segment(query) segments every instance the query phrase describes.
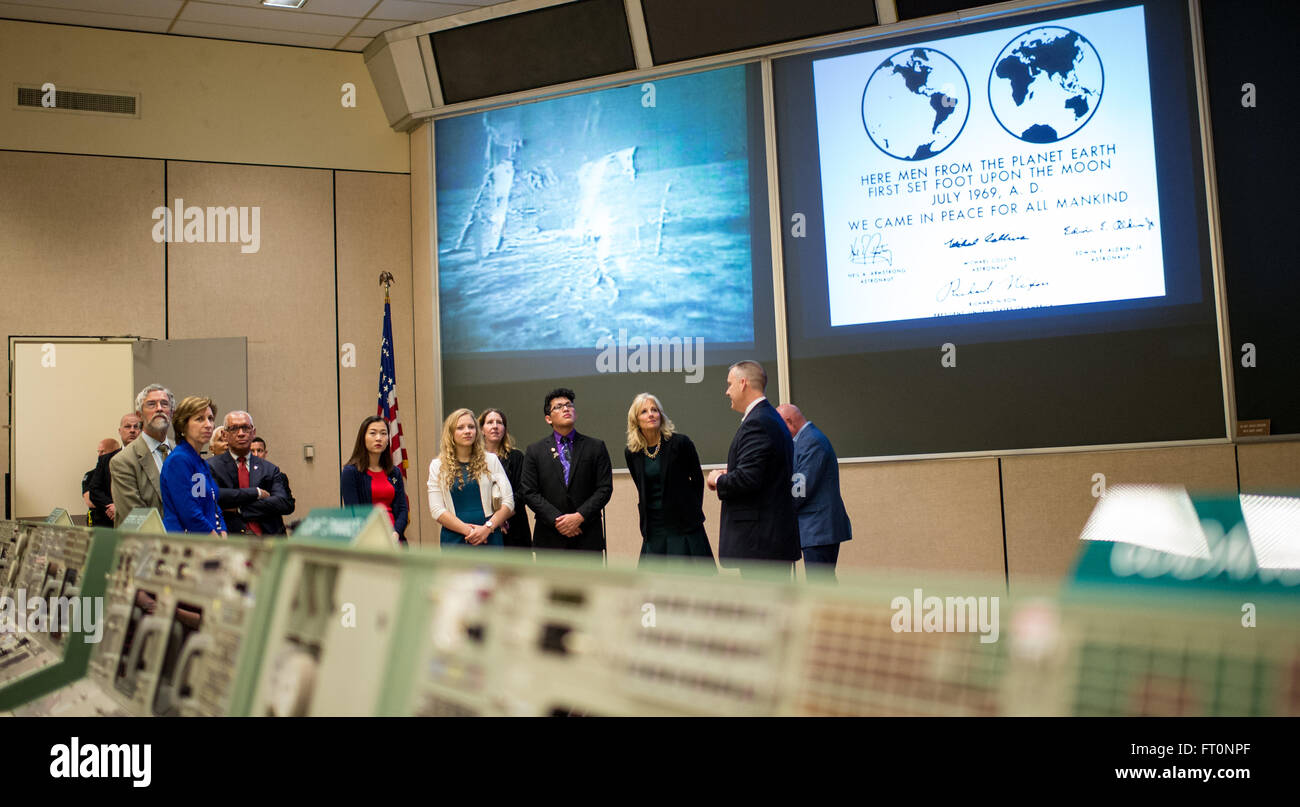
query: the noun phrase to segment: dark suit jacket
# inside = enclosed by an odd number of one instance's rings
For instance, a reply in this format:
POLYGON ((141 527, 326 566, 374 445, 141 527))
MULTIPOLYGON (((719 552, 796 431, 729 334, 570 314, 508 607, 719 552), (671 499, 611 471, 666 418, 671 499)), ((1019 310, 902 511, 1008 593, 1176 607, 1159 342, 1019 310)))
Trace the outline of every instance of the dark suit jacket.
POLYGON ((226 520, 229 533, 251 533, 247 526, 248 521, 256 521, 264 535, 282 535, 286 532, 283 517, 294 512, 295 501, 284 476, 276 466, 267 460, 247 455, 250 487, 240 488, 238 484, 238 469, 234 455, 230 451, 206 460, 219 487, 218 501, 226 520), (258 488, 268 491, 270 496, 264 500, 259 499, 258 488))
MULTIPOLYGON (((343 503, 348 506, 372 505, 372 489, 369 475, 360 471, 354 465, 347 465, 342 468, 340 486, 343 503)), ((387 472, 388 481, 395 488, 395 493, 392 508, 394 523, 394 530, 404 543, 404 532, 407 526, 409 517, 409 505, 400 468, 395 466, 387 472)))
POLYGON ((761 560, 794 562, 801 557, 799 531, 791 494, 793 457, 793 441, 786 425, 774 407, 766 400, 761 400, 749 413, 734 436, 728 453, 727 472, 717 481, 717 491, 721 504, 721 521, 719 545, 719 560, 761 560))
MULTIPOLYGON (((704 479, 697 450, 685 434, 677 433, 661 442, 659 460, 663 475, 663 515, 666 526, 682 533, 691 531, 703 524, 706 518, 702 510, 704 479)), ((626 464, 639 494, 640 533, 646 539, 648 530, 648 512, 645 489, 645 454, 640 451, 633 453, 625 448, 624 452, 626 464)))
POLYGON ((612 467, 605 444, 600 440, 579 434, 574 430, 572 450, 570 482, 565 486, 562 463, 554 450, 556 445, 553 433, 527 447, 520 483, 523 499, 535 513, 536 525, 533 534, 533 545, 539 549, 573 549, 603 552, 605 545, 602 512, 612 495, 612 467), (558 516, 578 512, 584 517, 581 534, 571 538, 562 535, 554 526, 558 516))
POLYGON ((157 508, 161 515, 165 516, 161 494, 160 474, 142 433, 109 462, 111 481, 111 489, 115 510, 114 526, 118 526, 137 507, 157 508))
POLYGON ((840 492, 837 458, 828 438, 809 421, 794 441, 794 471, 796 475, 795 495, 793 500, 798 520, 801 543, 804 547, 822 546, 851 540, 851 525, 840 492))
POLYGON ((524 502, 520 493, 522 472, 525 459, 523 452, 518 449, 512 449, 503 462, 507 477, 515 496, 515 512, 508 521, 509 527, 504 536, 504 543, 506 547, 532 548, 531 532, 524 502))
POLYGON ((91 473, 88 490, 91 502, 90 515, 94 526, 112 526, 112 520, 107 517, 106 507, 113 502, 111 488, 111 476, 109 462, 122 450, 118 449, 99 457, 95 468, 91 473))

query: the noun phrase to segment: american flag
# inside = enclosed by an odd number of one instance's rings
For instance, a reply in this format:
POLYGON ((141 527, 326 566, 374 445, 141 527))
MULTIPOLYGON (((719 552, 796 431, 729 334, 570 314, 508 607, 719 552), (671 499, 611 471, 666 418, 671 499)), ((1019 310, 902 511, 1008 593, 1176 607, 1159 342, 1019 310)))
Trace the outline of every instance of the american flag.
POLYGON ((394 463, 400 467, 404 480, 407 474, 407 456, 402 444, 403 436, 397 400, 393 346, 390 297, 386 289, 381 350, 381 370, 379 379, 377 415, 383 417, 389 424, 389 430, 391 437, 390 445, 394 463))

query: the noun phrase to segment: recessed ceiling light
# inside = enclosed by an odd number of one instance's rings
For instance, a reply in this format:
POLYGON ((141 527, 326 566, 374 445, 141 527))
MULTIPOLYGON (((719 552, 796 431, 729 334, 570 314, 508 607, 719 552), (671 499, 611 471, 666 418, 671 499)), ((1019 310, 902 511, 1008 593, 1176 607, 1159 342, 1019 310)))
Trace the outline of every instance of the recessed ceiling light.
POLYGON ((261 0, 262 5, 279 8, 297 9, 300 8, 305 4, 306 0, 261 0))

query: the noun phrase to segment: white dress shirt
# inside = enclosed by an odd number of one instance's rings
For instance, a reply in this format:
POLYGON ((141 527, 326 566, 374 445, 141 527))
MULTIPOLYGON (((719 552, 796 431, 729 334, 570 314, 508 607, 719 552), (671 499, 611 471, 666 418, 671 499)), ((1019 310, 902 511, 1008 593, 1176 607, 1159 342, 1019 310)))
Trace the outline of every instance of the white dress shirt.
POLYGON ((168 452, 174 449, 175 445, 170 436, 164 441, 158 441, 153 438, 147 433, 142 431, 139 439, 145 440, 159 472, 161 473, 164 457, 162 452, 158 451, 158 447, 164 443, 168 446, 168 452))
POLYGON ((742 422, 746 419, 754 407, 761 401, 767 400, 765 396, 760 396, 760 397, 751 402, 747 407, 742 417, 742 422))

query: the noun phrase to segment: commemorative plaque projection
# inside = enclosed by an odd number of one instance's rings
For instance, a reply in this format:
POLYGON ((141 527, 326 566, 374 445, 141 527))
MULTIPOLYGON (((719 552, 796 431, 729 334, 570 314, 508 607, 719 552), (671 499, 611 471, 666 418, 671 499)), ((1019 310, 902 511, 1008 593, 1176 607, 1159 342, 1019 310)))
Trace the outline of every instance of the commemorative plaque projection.
POLYGON ((792 390, 827 403, 818 424, 850 432, 841 455, 867 456, 1146 442, 1223 436, 1223 398, 1188 8, 1176 0, 1100 3, 997 17, 777 61, 774 70, 792 390))
POLYGON ((1023 29, 1016 27, 939 40, 890 52, 871 51, 817 61, 813 66, 820 151, 831 325, 835 326, 1164 296, 1165 286, 1143 9, 1130 8, 1071 18, 1023 29))

